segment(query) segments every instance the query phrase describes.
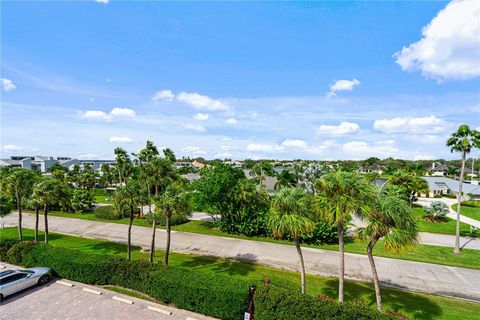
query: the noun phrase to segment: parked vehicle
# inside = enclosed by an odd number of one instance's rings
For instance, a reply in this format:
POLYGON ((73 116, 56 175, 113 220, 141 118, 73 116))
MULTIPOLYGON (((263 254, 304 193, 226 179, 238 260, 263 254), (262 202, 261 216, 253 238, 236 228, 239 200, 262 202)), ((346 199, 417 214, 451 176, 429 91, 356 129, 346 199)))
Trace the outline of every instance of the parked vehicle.
POLYGON ((0 272, 0 302, 4 298, 15 293, 30 287, 37 285, 45 285, 50 280, 51 276, 51 269, 44 267, 35 267, 37 268, 21 269, 15 269, 7 270, 0 272))

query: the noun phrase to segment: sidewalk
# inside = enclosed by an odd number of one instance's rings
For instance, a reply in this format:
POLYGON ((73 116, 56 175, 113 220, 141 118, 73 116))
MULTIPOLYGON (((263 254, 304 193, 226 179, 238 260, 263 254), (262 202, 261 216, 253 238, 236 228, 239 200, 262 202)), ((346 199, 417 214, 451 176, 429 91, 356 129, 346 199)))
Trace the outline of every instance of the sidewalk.
MULTIPOLYGON (((379 257, 375 258, 380 279, 384 284, 421 292, 463 297, 480 300, 480 270, 470 269, 379 257)), ((251 262, 281 269, 298 271, 298 257, 294 246, 263 242, 172 231, 172 251, 190 254, 205 255, 251 262)), ((118 242, 126 242, 128 225, 50 216, 49 221, 49 230, 54 232, 100 239, 118 242)), ((306 269, 307 273, 325 276, 338 276, 338 252, 309 248, 303 248, 306 269)), ((366 255, 353 254, 345 253, 345 273, 347 278, 362 281, 371 281, 371 269, 366 255)), ((144 227, 132 226, 132 243, 147 248, 150 244, 150 228, 144 227)), ((160 228, 157 233, 156 248, 164 248, 166 232, 160 228)), ((17 214, 12 214, 2 219, 5 226, 17 226, 17 214)), ((34 215, 24 214, 24 228, 34 228, 34 215)), ((39 227, 43 229, 43 221, 39 227)))
MULTIPOLYGON (((449 210, 448 217, 455 220, 457 219, 457 212, 452 209, 452 205, 457 203, 457 200, 453 199, 445 198, 418 198, 418 199, 417 203, 424 206, 429 206, 431 202, 439 201, 444 203, 448 206, 449 210)), ((480 230, 480 221, 461 215, 460 216, 460 221, 475 227, 480 230)))

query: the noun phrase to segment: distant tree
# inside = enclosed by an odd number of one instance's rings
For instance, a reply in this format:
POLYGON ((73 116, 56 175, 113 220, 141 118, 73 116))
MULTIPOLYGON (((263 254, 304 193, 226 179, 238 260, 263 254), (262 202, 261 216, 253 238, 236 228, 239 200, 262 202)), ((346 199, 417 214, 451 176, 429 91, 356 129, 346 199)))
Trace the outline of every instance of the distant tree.
POLYGON ((129 155, 126 150, 120 147, 118 147, 114 149, 114 153, 116 157, 116 166, 118 174, 119 182, 121 186, 124 181, 126 176, 131 165, 131 161, 129 155))
POLYGON ((167 148, 163 150, 164 157, 169 161, 173 163, 177 160, 176 159, 174 152, 169 148, 167 148))
POLYGON ((459 191, 457 195, 457 212, 456 231, 456 235, 454 251, 455 254, 460 254, 460 239, 459 241, 460 233, 460 210, 462 197, 463 185, 464 174, 465 168, 465 163, 466 155, 470 153, 474 148, 480 148, 480 132, 476 130, 472 129, 467 125, 464 124, 459 127, 457 131, 453 133, 447 141, 447 146, 450 147, 452 153, 455 152, 460 152, 462 156, 461 157, 462 162, 459 183, 459 191))
POLYGON ((301 290, 302 294, 306 294, 306 287, 305 266, 300 244, 301 238, 314 230, 315 225, 311 218, 312 212, 308 198, 309 195, 304 190, 297 188, 283 188, 273 197, 267 224, 273 235, 280 238, 287 234, 293 238, 299 258, 301 270, 301 290))
POLYGON ((285 169, 278 174, 277 175, 277 181, 274 186, 275 190, 280 190, 281 188, 288 187, 292 187, 296 185, 297 181, 297 177, 294 172, 288 169, 285 169))
POLYGON ((458 175, 458 168, 452 166, 448 166, 446 172, 447 176, 454 177, 458 175))
POLYGON ((408 172, 403 170, 398 170, 396 173, 389 177, 389 184, 394 185, 401 187, 404 191, 407 198, 411 207, 416 198, 417 194, 422 192, 427 193, 429 189, 428 184, 426 180, 419 176, 415 176, 408 172))

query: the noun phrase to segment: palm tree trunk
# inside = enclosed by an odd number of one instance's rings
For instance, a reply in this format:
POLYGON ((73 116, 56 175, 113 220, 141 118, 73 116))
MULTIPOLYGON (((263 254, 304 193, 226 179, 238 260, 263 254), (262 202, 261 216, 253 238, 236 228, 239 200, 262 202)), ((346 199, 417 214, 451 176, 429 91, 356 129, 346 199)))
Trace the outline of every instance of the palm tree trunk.
POLYGON ((301 271, 301 290, 302 294, 305 294, 306 292, 306 285, 305 268, 304 261, 301 249, 300 244, 298 237, 294 237, 294 241, 300 261, 301 271))
POLYGON ((38 239, 39 221, 39 207, 37 206, 35 206, 35 230, 34 241, 36 245, 38 243, 38 239))
POLYGON ((159 187, 156 183, 155 188, 155 196, 159 197, 158 196, 159 192, 159 187))
POLYGON ((368 257, 372 271, 373 279, 375 290, 377 305, 377 309, 380 313, 382 311, 381 290, 378 275, 375 264, 373 256, 373 249, 378 239, 377 238, 373 238, 369 243, 367 247, 367 251, 368 257))
POLYGON ((44 235, 45 243, 48 244, 48 204, 45 204, 44 207, 44 235))
POLYGON ((155 251, 155 245, 156 227, 156 221, 154 217, 152 220, 152 236, 150 252, 150 262, 153 263, 155 251))
POLYGON ((134 211, 133 206, 130 206, 130 217, 128 230, 127 249, 127 259, 130 260, 131 260, 131 232, 134 216, 134 211))
POLYGON ((343 221, 339 221, 338 224, 339 247, 339 292, 338 294, 339 298, 339 302, 343 303, 344 301, 344 274, 345 270, 344 259, 344 247, 343 226, 343 221))
POLYGON ((18 231, 19 241, 21 242, 23 241, 22 224, 22 212, 20 195, 18 190, 16 190, 16 198, 18 213, 18 231))
POLYGON ((459 183, 459 191, 457 195, 457 207, 456 232, 455 241, 454 254, 460 254, 460 222, 460 214, 461 204, 463 185, 464 173, 465 165, 466 151, 463 151, 462 156, 462 163, 460 176, 459 183))
POLYGON ((168 265, 169 253, 170 249, 171 233, 170 219, 171 219, 170 215, 166 215, 166 227, 167 235, 165 252, 164 263, 166 265, 168 265))

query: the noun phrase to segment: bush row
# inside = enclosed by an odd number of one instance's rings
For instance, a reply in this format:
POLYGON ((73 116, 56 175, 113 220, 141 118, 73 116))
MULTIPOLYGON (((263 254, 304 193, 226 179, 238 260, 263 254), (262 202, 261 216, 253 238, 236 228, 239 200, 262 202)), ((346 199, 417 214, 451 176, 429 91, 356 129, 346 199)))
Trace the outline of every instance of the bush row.
POLYGON ((373 319, 380 320, 395 319, 394 317, 384 314, 379 313, 368 306, 361 303, 347 303, 339 304, 339 302, 316 298, 308 295, 303 295, 299 292, 293 292, 290 290, 269 285, 261 285, 257 287, 254 300, 255 312, 255 320, 269 320, 273 319, 278 320, 304 319, 315 320, 333 319, 342 320, 362 320, 373 319))
MULTIPOLYGON (((210 273, 179 267, 152 265, 145 261, 129 261, 123 258, 82 252, 75 250, 42 244, 20 243, 13 241, 2 241, 0 245, 0 260, 27 267, 44 266, 50 267, 57 276, 88 284, 120 286, 142 292, 164 303, 195 312, 222 319, 243 319, 243 313, 248 307, 249 290, 251 283, 219 273, 210 273)), ((340 304, 334 301, 322 300, 300 294, 299 292, 273 285, 266 286, 258 285, 255 297, 255 320, 286 319, 393 319, 366 306, 348 303, 340 304)))
MULTIPOLYGON (((129 212, 127 211, 123 212, 118 212, 115 207, 116 206, 110 205, 101 205, 103 206, 99 206, 94 209, 94 213, 97 218, 111 220, 118 220, 129 216, 129 212)), ((135 214, 139 214, 140 212, 140 208, 134 208, 134 212, 135 214)))
POLYGON ((464 206, 480 208, 480 200, 467 200, 469 201, 465 201, 461 202, 461 205, 464 206))

